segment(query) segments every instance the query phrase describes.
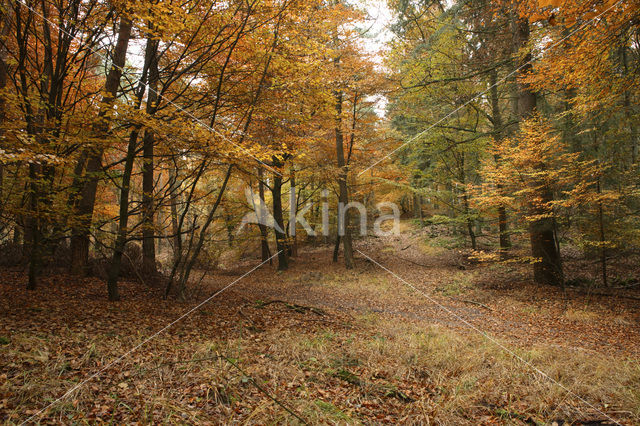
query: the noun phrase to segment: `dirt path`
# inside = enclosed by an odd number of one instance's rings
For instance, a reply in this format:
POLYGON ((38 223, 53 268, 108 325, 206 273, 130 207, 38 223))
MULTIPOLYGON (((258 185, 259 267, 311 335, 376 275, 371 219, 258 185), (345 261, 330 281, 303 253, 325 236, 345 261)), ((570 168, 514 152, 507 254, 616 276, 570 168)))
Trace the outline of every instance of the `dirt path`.
POLYGON ((565 292, 555 288, 541 288, 530 283, 526 266, 511 266, 509 270, 468 264, 459 253, 449 249, 433 250, 426 253, 421 247, 425 235, 416 232, 407 232, 397 237, 373 238, 357 242, 356 248, 402 278, 427 296, 420 294, 362 255, 358 256, 356 268, 350 272, 340 264, 331 263, 331 247, 304 249, 292 263, 291 270, 281 274, 277 280, 250 278, 237 283, 235 291, 256 299, 280 299, 297 303, 362 315, 374 313, 442 325, 457 331, 470 331, 470 324, 494 337, 527 347, 538 344, 556 345, 573 350, 583 350, 637 356, 640 352, 640 307, 631 300, 586 295, 574 292, 565 292))

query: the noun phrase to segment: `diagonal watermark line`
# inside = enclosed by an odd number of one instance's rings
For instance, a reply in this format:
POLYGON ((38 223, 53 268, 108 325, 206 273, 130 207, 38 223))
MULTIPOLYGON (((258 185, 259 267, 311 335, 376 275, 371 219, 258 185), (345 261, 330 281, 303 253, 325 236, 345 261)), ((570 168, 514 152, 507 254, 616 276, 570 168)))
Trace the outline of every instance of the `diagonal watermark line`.
MULTIPOLYGON (((230 139, 222 133, 207 124, 193 114, 169 99, 162 98, 166 103, 172 106, 178 111, 183 113, 205 129, 218 136, 242 151, 247 155, 255 160, 269 170, 280 176, 283 175, 272 167, 265 163, 254 155, 246 148, 238 144, 230 139)), ((61 32, 75 40, 79 38, 71 34, 24 2, 26 0, 14 0, 20 5, 26 8, 61 32)), ((88 48, 86 49, 107 61, 107 57, 95 49, 88 48)), ((147 91, 155 93, 160 99, 160 93, 147 85, 147 91)), ((111 66, 120 70, 124 73, 125 69, 111 63, 111 66)))
POLYGON ((214 298, 228 289, 282 252, 282 249, 272 256, 259 264, 242 275, 198 304, 164 327, 102 368, 71 388, 61 396, 25 420, 21 425, 24 425, 70 395, 85 384, 102 374, 106 370, 118 363, 158 336, 189 315, 203 306, 214 298))
MULTIPOLYGON (((521 70, 523 68, 533 63, 537 58, 533 56, 530 60, 524 63, 508 74, 503 78, 483 91, 475 95, 469 100, 440 119, 426 129, 415 135, 401 145, 390 152, 383 157, 373 163, 365 169, 356 175, 360 176, 408 145, 412 143, 444 121, 479 98, 487 93, 493 88, 499 86, 521 70)), ((549 46, 545 49, 551 49, 557 46, 569 38, 592 22, 598 19, 606 13, 625 0, 620 0, 596 16, 586 21, 561 39, 549 46)))
POLYGON ((567 393, 575 397, 614 423, 623 426, 620 422, 600 410, 580 396, 575 393, 561 383, 553 379, 546 373, 531 363, 520 356, 490 335, 440 303, 423 291, 398 275, 358 249, 353 249, 400 281, 452 316, 459 320, 472 330, 478 333, 501 349, 509 354, 552 383, 556 384, 567 393))

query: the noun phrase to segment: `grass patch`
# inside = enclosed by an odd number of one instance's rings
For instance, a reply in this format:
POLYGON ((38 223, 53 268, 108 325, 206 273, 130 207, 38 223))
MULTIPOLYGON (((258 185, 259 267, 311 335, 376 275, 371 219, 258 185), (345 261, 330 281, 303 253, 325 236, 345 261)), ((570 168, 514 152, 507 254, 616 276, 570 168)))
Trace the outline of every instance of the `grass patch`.
POLYGON ((463 294, 467 292, 473 288, 473 281, 474 277, 472 273, 466 272, 459 272, 454 275, 450 281, 442 285, 438 286, 436 290, 445 296, 455 296, 463 294))
POLYGON ((596 312, 584 309, 580 309, 568 308, 563 315, 566 319, 573 321, 591 321, 599 319, 600 315, 596 312))
POLYGON ((316 400, 315 404, 325 416, 326 420, 339 420, 348 421, 351 419, 346 414, 337 407, 331 403, 320 400, 316 400))

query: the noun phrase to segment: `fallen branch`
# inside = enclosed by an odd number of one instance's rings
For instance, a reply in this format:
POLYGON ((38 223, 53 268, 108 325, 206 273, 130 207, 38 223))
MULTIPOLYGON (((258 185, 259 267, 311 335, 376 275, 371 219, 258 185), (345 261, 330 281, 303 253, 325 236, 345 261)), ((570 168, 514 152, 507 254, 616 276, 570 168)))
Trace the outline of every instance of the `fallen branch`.
POLYGON ((282 304, 289 309, 301 313, 312 312, 317 315, 321 316, 325 316, 326 312, 318 308, 311 307, 295 304, 280 300, 272 300, 270 301, 260 301, 257 303, 257 307, 262 308, 269 305, 274 304, 282 304))
POLYGON ((431 266, 419 263, 410 259, 404 258, 399 256, 395 256, 399 259, 413 264, 419 266, 427 268, 430 268, 431 266))

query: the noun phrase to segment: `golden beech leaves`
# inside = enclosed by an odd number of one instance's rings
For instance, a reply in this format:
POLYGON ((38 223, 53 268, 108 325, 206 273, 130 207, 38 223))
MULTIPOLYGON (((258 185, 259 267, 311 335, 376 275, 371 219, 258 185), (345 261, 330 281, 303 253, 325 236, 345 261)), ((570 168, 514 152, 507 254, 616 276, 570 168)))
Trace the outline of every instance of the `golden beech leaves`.
POLYGON ((485 160, 482 171, 483 183, 480 188, 475 188, 477 195, 476 201, 481 208, 494 208, 501 205, 507 206, 512 210, 522 212, 526 221, 539 220, 539 215, 531 216, 528 212, 532 206, 537 207, 533 211, 542 211, 551 216, 556 208, 588 203, 589 199, 585 194, 589 192, 602 172, 600 167, 593 161, 581 161, 578 153, 570 153, 559 135, 547 121, 537 114, 522 123, 520 131, 516 136, 494 143, 493 158, 485 160), (573 188, 564 194, 570 196, 559 201, 544 202, 539 198, 544 189, 559 193, 566 188, 573 188))

